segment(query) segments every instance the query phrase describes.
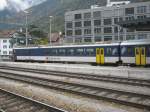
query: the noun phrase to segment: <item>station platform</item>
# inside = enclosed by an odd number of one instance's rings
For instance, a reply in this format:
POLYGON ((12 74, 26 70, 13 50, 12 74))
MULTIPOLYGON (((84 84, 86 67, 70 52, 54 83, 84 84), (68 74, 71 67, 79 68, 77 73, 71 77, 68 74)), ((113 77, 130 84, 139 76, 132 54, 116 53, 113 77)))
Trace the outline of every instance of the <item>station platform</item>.
POLYGON ((150 78, 150 68, 138 67, 119 66, 118 67, 106 66, 94 66, 86 64, 71 64, 53 63, 31 63, 13 62, 0 62, 0 66, 16 67, 25 68, 41 70, 57 71, 61 72, 65 72, 74 73, 94 75, 109 76, 115 77, 132 78, 141 79, 145 80, 149 80, 150 78))

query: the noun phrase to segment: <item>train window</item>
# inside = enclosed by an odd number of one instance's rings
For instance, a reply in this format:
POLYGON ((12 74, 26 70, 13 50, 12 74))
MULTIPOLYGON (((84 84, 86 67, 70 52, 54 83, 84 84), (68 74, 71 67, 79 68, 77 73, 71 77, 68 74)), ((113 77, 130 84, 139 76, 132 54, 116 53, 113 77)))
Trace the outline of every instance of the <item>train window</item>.
POLYGON ((59 54, 61 55, 65 55, 66 50, 64 49, 59 49, 59 54))
POLYGON ((48 49, 44 49, 44 54, 47 55, 50 53, 48 49))
POLYGON ((132 53, 132 48, 128 48, 127 50, 129 55, 130 54, 132 53))
POLYGON ((69 55, 74 55, 74 49, 69 49, 68 52, 69 55))
POLYGON ((117 48, 114 48, 112 52, 112 55, 116 55, 117 53, 117 48))
POLYGON ((80 55, 82 55, 84 53, 84 49, 82 48, 78 48, 77 50, 77 54, 80 55))
POLYGON ((124 55, 126 53, 127 49, 128 48, 124 47, 121 49, 121 54, 124 55))
POLYGON ((96 51, 98 56, 100 53, 100 49, 96 49, 98 50, 96 51))
POLYGON ((112 48, 107 48, 107 52, 108 56, 110 54, 112 54, 112 48))
POLYGON ((55 55, 57 54, 57 49, 52 49, 52 54, 55 55))
POLYGON ((94 50, 93 48, 92 48, 87 48, 86 51, 87 55, 91 56, 92 54, 93 56, 94 50))

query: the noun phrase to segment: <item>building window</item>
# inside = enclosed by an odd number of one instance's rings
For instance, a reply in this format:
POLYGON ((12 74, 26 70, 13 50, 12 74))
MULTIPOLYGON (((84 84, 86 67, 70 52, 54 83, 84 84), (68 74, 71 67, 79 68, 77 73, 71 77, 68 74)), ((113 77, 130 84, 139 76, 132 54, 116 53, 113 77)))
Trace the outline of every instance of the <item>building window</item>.
POLYGON ((84 27, 92 26, 91 25, 91 21, 84 21, 84 27))
POLYGON ((90 34, 91 34, 91 29, 84 29, 84 33, 85 35, 90 34))
POLYGON ((82 38, 75 38, 75 43, 82 43, 82 38))
POLYGON ((114 33, 118 33, 118 27, 114 27, 114 33))
POLYGON ((104 29, 104 33, 112 33, 112 27, 105 27, 104 29))
POLYGON ((75 14, 75 19, 82 19, 82 15, 80 14, 75 14))
POLYGON ((112 36, 104 36, 104 41, 112 41, 112 36))
POLYGON ((145 6, 140 6, 138 7, 137 8, 137 13, 146 13, 148 11, 146 9, 148 8, 145 6))
POLYGON ((134 16, 128 16, 130 17, 126 17, 126 21, 129 21, 134 20, 134 16))
POLYGON ((91 17, 91 13, 84 13, 84 19, 92 18, 91 17))
MULTIPOLYGON (((117 24, 118 22, 118 18, 114 18, 114 24, 117 24)), ((119 22, 123 21, 123 18, 119 18, 119 22)))
POLYGON ((75 31, 75 35, 82 35, 82 30, 80 29, 76 30, 75 31))
POLYGON ((72 22, 68 22, 70 23, 66 23, 66 27, 68 28, 72 28, 72 22))
POLYGON ((96 18, 100 18, 101 16, 101 12, 100 11, 97 11, 93 12, 93 17, 96 18))
POLYGON ((94 26, 100 26, 101 24, 101 20, 94 20, 94 26))
POLYGON ((127 35, 126 38, 126 40, 134 40, 135 39, 135 35, 127 35))
POLYGON ((3 49, 7 49, 7 45, 5 45, 4 44, 3 49))
POLYGON ((9 55, 13 54, 12 53, 12 51, 9 51, 9 55))
POLYGON ((147 34, 139 34, 138 37, 138 39, 147 39, 147 34))
POLYGON ((6 55, 7 55, 7 51, 3 51, 3 54, 6 55))
POLYGON ((3 43, 7 43, 7 40, 3 40, 3 43))
POLYGON ((101 34, 101 28, 94 28, 94 33, 97 34, 101 34))
POLYGON ((67 30, 66 33, 67 36, 72 36, 73 32, 72 30, 67 30))
POLYGON ((84 42, 91 42, 92 40, 92 38, 90 37, 85 37, 84 40, 84 42))
POLYGON ((134 28, 129 28, 128 27, 127 32, 134 32, 135 31, 134 28))
POLYGON ((104 19, 104 25, 111 25, 112 24, 112 20, 110 19, 104 19))
POLYGON ((96 36, 95 39, 96 42, 98 42, 102 41, 102 37, 100 36, 96 36))
POLYGON ((137 16, 137 19, 145 19, 146 17, 146 15, 142 15, 144 16, 137 16))
POLYGON ((126 8, 125 10, 125 14, 128 15, 134 15, 134 7, 130 7, 132 8, 126 8))
POLYGON ((9 45, 9 48, 12 48, 12 45, 9 45))
POLYGON ((81 21, 79 22, 75 22, 75 27, 82 27, 82 22, 81 21))

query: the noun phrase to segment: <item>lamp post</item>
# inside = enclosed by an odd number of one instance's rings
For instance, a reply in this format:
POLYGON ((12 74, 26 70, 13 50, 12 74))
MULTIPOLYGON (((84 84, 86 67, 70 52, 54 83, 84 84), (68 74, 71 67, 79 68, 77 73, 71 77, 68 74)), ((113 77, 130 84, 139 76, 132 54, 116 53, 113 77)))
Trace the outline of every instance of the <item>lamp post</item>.
POLYGON ((52 29, 51 25, 53 16, 49 16, 50 20, 50 25, 49 23, 50 27, 49 25, 49 32, 50 30, 49 35, 49 44, 52 45, 51 39, 52 37, 52 33, 51 35, 52 29))
POLYGON ((62 39, 61 38, 62 32, 60 30, 59 35, 59 45, 63 44, 62 43, 62 39))
MULTIPOLYGON (((120 6, 117 5, 118 13, 118 23, 119 23, 120 16, 119 18, 120 11, 118 10, 120 10, 120 6)), ((118 40, 120 40, 120 26, 118 25, 118 40)))
POLYGON ((25 12, 26 20, 25 18, 26 24, 25 22, 26 32, 26 36, 25 34, 26 38, 26 46, 28 46, 28 13, 30 12, 24 11, 25 12))

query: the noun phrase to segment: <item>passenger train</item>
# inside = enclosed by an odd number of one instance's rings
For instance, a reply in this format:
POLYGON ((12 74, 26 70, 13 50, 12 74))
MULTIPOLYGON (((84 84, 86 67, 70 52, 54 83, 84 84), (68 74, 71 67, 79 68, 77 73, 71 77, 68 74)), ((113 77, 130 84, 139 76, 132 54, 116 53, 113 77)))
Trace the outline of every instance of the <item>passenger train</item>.
POLYGON ((15 48, 13 49, 13 53, 14 61, 37 61, 44 62, 42 61, 49 62, 62 62, 81 63, 88 63, 101 65, 108 64, 124 64, 141 65, 145 66, 146 65, 150 65, 150 41, 140 40, 136 41, 127 41, 114 43, 104 44, 84 45, 77 45, 63 46, 59 46, 39 47, 31 47, 19 48, 15 48))

